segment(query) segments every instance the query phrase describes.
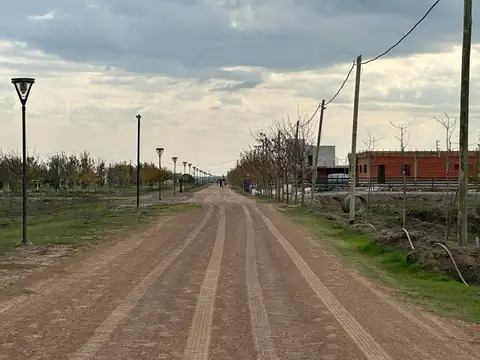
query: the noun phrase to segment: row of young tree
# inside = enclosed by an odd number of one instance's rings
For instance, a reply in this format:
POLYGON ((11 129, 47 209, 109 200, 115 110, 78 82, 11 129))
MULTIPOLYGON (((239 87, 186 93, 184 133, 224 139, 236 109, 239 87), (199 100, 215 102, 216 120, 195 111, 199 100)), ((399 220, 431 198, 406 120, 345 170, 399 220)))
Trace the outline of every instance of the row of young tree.
POLYGON ((298 114, 295 120, 285 117, 274 123, 268 128, 259 130, 252 135, 256 143, 242 152, 236 166, 227 173, 227 179, 231 185, 241 187, 244 179, 247 175, 265 194, 279 201, 282 200, 288 203, 299 203, 303 206, 305 199, 305 182, 311 183, 312 169, 315 153, 315 146, 312 145, 315 140, 313 117, 298 114))
MULTIPOLYGON (((126 187, 136 185, 136 165, 127 162, 109 163, 102 159, 95 158, 88 152, 84 151, 80 155, 61 153, 50 156, 44 160, 36 156, 27 156, 28 178, 29 186, 49 186, 56 190, 63 188, 70 189, 86 189, 93 186, 101 188, 105 186, 126 187)), ((21 188, 22 178, 22 156, 15 153, 0 153, 0 189, 9 189, 15 191, 21 188)), ((173 178, 172 172, 166 168, 159 169, 156 164, 144 162, 140 167, 140 181, 141 185, 152 187, 160 181, 166 181, 173 178)))

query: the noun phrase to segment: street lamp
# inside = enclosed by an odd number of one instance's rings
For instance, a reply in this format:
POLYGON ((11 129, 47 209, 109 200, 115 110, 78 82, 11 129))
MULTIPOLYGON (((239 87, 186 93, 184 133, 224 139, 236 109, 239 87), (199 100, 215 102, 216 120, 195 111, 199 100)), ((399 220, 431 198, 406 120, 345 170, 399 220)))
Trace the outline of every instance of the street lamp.
POLYGON ((162 200, 161 196, 162 186, 163 180, 162 180, 161 161, 161 157, 164 151, 164 148, 156 148, 156 151, 158 155, 159 159, 159 186, 158 184, 159 190, 158 188, 159 194, 159 200, 162 200))
POLYGON ((173 179, 173 194, 175 197, 176 191, 176 164, 178 157, 172 157, 172 158, 174 164, 173 179))
POLYGON ((186 168, 187 162, 185 161, 184 160, 183 165, 184 167, 182 177, 182 181, 184 189, 185 191, 186 182, 183 181, 185 180, 186 168))
POLYGON ((197 184, 196 177, 196 169, 197 169, 194 165, 193 168, 193 174, 194 182, 195 186, 197 184))
POLYGON ((140 125, 141 115, 137 114, 139 115, 136 115, 137 121, 137 161, 136 182, 136 205, 138 209, 139 207, 140 199, 140 125))
POLYGON ((26 133, 26 104, 32 87, 35 82, 35 78, 12 78, 11 82, 14 86, 22 106, 22 156, 23 194, 22 224, 22 244, 27 244, 27 191, 28 187, 27 168, 27 156, 26 133))
POLYGON ((189 170, 189 175, 188 180, 189 178, 188 184, 189 182, 189 187, 192 187, 190 186, 191 184, 191 170, 192 164, 190 163, 188 164, 189 170))

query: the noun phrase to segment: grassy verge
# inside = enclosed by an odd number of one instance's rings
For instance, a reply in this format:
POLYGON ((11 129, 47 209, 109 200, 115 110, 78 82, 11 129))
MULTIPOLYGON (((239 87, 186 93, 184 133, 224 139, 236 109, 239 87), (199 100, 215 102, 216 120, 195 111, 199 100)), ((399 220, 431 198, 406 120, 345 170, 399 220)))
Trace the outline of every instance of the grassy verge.
MULTIPOLYGON (((130 231, 149 224, 153 222, 160 217, 172 215, 197 208, 197 205, 181 203, 175 204, 158 204, 138 209, 131 207, 119 207, 115 204, 110 202, 92 202, 68 204, 54 201, 44 201, 36 205, 28 219, 28 241, 38 245, 57 244, 67 244, 77 246, 90 244, 100 239, 114 235, 121 232, 130 231)), ((0 255, 12 250, 21 239, 21 214, 0 213, 0 255)))
POLYGON ((291 219, 306 230, 317 240, 326 246, 340 257, 345 264, 356 269, 362 274, 378 283, 391 289, 397 296, 420 305, 425 309, 446 316, 473 322, 480 323, 480 286, 466 286, 455 279, 436 273, 428 271, 418 265, 407 263, 407 252, 393 247, 385 246, 374 243, 371 236, 351 229, 342 227, 335 222, 325 219, 320 215, 294 208, 288 208, 283 212, 291 219))

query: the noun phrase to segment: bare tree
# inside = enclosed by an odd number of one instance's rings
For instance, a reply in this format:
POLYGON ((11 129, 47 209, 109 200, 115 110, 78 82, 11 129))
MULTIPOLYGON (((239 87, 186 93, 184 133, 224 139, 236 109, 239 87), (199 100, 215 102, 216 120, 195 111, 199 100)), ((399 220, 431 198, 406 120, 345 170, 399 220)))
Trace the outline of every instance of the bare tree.
POLYGON ((454 204, 450 202, 450 162, 449 158, 451 150, 451 138, 453 133, 455 129, 457 120, 455 119, 452 120, 449 115, 445 112, 444 117, 440 118, 434 116, 433 119, 437 121, 445 130, 445 145, 446 149, 445 164, 445 172, 447 183, 447 187, 445 197, 446 197, 445 216, 445 241, 448 243, 451 226, 451 212, 454 204))
MULTIPOLYGON (((399 140, 402 159, 404 159, 404 153, 410 139, 408 129, 412 122, 405 123, 401 125, 396 125, 390 121, 391 125, 395 127, 398 131, 396 138, 399 140), (408 139, 405 138, 408 137, 408 139)), ((409 169, 408 164, 403 164, 401 169, 403 184, 403 200, 402 219, 402 223, 404 229, 406 226, 406 183, 407 169, 409 169)))
POLYGON ((366 140, 362 140, 363 144, 364 143, 366 150, 367 151, 375 151, 377 143, 383 139, 383 137, 377 138, 371 135, 370 129, 367 134, 368 135, 368 139, 366 140))
POLYGON ((396 138, 400 143, 400 149, 403 156, 403 153, 408 145, 410 138, 410 134, 408 130, 408 129, 411 125, 411 120, 410 122, 399 125, 395 124, 394 123, 390 121, 390 124, 397 129, 398 129, 398 134, 397 132, 396 138))
MULTIPOLYGON (((372 188, 373 187, 372 180, 372 171, 371 162, 368 166, 369 182, 368 186, 367 203, 368 210, 367 213, 367 217, 371 217, 371 208, 372 188)), ((366 148, 366 151, 375 151, 377 143, 381 140, 383 139, 383 137, 376 139, 371 133, 369 129, 368 134, 368 139, 366 140, 362 140, 366 148)))

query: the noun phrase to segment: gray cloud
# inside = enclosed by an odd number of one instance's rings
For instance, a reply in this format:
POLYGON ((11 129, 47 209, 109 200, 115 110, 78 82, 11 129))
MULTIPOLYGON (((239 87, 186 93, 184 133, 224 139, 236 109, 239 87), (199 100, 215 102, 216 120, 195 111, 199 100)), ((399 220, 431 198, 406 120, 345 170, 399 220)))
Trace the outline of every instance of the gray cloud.
POLYGON ((244 89, 251 89, 257 87, 260 83, 261 85, 261 81, 245 81, 237 83, 226 85, 214 88, 210 91, 222 92, 226 91, 229 92, 233 92, 244 89))
MULTIPOLYGON (((95 63, 141 73, 163 73, 178 77, 214 78, 216 69, 221 67, 250 66, 286 71, 325 66, 351 60, 361 51, 367 58, 381 52, 406 32, 420 17, 434 0, 404 0, 400 2, 382 2, 371 0, 227 0, 222 1, 204 0, 140 0, 136 2, 124 0, 102 0, 82 2, 70 0, 47 0, 32 3, 28 0, 18 0, 3 5, 0 17, 0 33, 4 39, 27 42, 29 46, 71 60, 95 63), (53 20, 43 15, 52 13, 53 20)), ((442 1, 414 34, 393 52, 392 56, 405 55, 428 51, 441 51, 461 39, 462 3, 442 1)), ((239 77, 252 75, 243 72, 239 77)), ((242 78, 238 81, 247 81, 251 79, 242 78)), ((477 10, 474 17, 480 18, 477 10)), ((216 76, 227 76, 225 72, 216 76)))

